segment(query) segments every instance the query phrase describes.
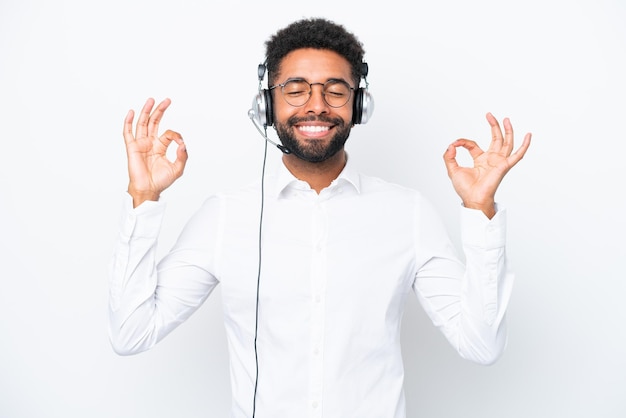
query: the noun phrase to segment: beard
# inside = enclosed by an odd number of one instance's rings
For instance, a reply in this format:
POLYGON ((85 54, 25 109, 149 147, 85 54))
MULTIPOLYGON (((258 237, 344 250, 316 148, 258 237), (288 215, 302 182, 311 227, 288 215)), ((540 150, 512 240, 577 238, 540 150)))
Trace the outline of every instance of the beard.
POLYGON ((285 124, 279 123, 275 123, 276 131, 283 145, 289 149, 292 154, 305 161, 310 162, 317 163, 325 161, 333 156, 343 148, 350 134, 351 126, 346 124, 344 120, 340 118, 332 118, 324 116, 315 116, 303 118, 294 117, 288 119, 285 124), (320 121, 334 124, 335 133, 328 144, 323 143, 323 141, 314 140, 308 141, 298 141, 294 135, 295 125, 300 122, 320 121))

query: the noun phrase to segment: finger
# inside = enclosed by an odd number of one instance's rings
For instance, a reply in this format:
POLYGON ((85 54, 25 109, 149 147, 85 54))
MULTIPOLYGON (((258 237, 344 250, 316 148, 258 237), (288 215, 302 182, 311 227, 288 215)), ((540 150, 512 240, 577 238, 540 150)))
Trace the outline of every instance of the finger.
POLYGON ((149 118, 148 125, 148 135, 156 137, 158 133, 159 124, 163 116, 165 111, 171 103, 171 101, 168 97, 159 104, 149 118))
POLYGON ((171 130, 167 130, 158 138, 158 142, 155 151, 159 154, 165 155, 168 147, 174 142, 178 143, 180 147, 180 145, 184 143, 182 136, 180 133, 171 130))
POLYGON ((508 161, 510 166, 511 167, 518 163, 525 155, 529 147, 531 142, 532 135, 531 133, 527 133, 524 138, 522 145, 513 153, 508 157, 508 161))
POLYGON ((185 144, 181 134, 177 132, 171 130, 167 130, 164 134, 159 137, 159 141, 163 148, 163 154, 165 154, 167 148, 174 142, 178 145, 176 152, 176 158, 171 164, 173 168, 176 178, 180 177, 183 173, 184 168, 186 164, 188 157, 186 148, 186 144, 185 144))
POLYGON ((462 147, 466 149, 470 154, 473 160, 475 159, 483 153, 483 151, 478 145, 475 141, 470 140, 466 139, 458 139, 450 145, 456 147, 462 147))
POLYGON ((124 140, 127 145, 134 140, 132 124, 134 116, 134 111, 130 109, 126 116, 124 121, 123 134, 124 140))
POLYGON ((150 114, 155 102, 153 98, 149 98, 144 105, 139 115, 137 122, 136 137, 141 138, 147 136, 148 132, 148 122, 150 118, 150 114))
POLYGON ((168 146, 173 141, 179 143, 183 142, 182 135, 179 133, 175 131, 170 130, 166 130, 159 138, 159 140, 163 145, 168 146))
POLYGON ((504 131, 505 131, 503 145, 503 151, 505 155, 509 155, 513 149, 514 143, 514 134, 512 125, 509 118, 505 118, 503 121, 504 131))
POLYGON ((498 152, 502 148, 503 142, 503 138, 501 129, 499 124, 496 118, 491 113, 487 113, 486 118, 491 128, 492 140, 489 149, 490 150, 498 152))

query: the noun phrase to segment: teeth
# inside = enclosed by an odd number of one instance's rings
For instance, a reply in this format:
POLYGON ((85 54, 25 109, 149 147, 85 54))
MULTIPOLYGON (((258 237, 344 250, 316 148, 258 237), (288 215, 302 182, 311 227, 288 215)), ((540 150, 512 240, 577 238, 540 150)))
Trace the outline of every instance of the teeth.
POLYGON ((329 130, 330 129, 326 126, 310 126, 306 125, 308 126, 302 126, 298 127, 299 130, 309 132, 321 132, 329 130))

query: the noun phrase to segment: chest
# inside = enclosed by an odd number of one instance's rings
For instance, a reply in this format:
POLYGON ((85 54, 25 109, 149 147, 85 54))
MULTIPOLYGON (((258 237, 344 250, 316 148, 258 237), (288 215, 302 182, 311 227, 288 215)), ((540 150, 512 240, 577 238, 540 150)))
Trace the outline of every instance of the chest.
POLYGON ((406 206, 387 205, 380 201, 352 203, 343 202, 295 201, 274 201, 265 207, 262 226, 253 210, 247 218, 225 222, 221 251, 219 274, 223 296, 229 307, 252 306, 256 298, 257 281, 260 282, 260 299, 273 306, 281 307, 287 313, 323 298, 328 306, 340 306, 357 311, 366 306, 370 311, 376 307, 383 312, 399 300, 409 291, 414 273, 414 217, 406 206))

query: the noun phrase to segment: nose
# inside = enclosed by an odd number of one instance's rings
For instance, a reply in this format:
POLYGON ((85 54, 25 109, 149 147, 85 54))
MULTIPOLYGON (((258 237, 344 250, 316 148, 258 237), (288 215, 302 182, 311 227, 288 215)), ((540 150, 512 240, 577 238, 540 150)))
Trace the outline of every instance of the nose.
POLYGON ((309 99, 305 105, 305 111, 315 113, 315 114, 328 113, 329 107, 325 100, 323 90, 324 86, 323 83, 311 83, 311 90, 309 99))

